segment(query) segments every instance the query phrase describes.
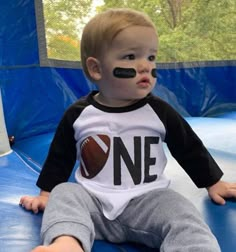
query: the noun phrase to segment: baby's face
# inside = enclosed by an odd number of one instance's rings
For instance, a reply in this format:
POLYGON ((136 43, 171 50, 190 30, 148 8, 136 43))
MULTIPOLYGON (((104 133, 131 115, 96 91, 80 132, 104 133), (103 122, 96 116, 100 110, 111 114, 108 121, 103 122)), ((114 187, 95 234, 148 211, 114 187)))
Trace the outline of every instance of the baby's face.
POLYGON ((99 81, 98 85, 102 95, 109 101, 108 105, 119 106, 131 104, 137 100, 143 98, 152 91, 156 82, 156 78, 153 73, 156 66, 155 66, 158 42, 157 35, 154 29, 150 27, 138 26, 133 26, 127 28, 119 33, 114 39, 112 43, 109 46, 102 59, 100 59, 101 67, 101 78, 99 81))

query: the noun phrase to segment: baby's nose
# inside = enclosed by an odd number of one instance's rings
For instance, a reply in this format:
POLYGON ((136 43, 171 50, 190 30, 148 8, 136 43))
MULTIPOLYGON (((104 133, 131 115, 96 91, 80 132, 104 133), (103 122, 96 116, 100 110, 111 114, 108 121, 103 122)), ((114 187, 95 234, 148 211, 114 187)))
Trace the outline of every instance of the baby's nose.
POLYGON ((146 61, 148 60, 140 60, 138 64, 137 71, 140 73, 144 72, 148 72, 151 71, 152 68, 151 67, 150 62, 146 61))

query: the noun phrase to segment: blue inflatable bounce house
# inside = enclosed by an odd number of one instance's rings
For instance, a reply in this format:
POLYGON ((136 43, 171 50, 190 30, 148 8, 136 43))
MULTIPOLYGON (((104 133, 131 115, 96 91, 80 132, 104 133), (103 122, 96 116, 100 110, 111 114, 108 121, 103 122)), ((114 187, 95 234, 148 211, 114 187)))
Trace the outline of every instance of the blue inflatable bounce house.
MULTIPOLYGON (((42 217, 42 213, 36 215, 23 209, 19 205, 19 200, 22 195, 37 195, 39 191, 35 184, 47 154, 49 146, 60 118, 68 106, 93 89, 94 85, 84 78, 81 68, 77 67, 61 66, 46 64, 39 45, 40 41, 39 30, 40 12, 36 12, 36 7, 40 1, 26 0, 8 1, 0 0, 0 7, 1 12, 0 21, 0 220, 0 252, 28 252, 41 243, 40 238, 40 229, 42 217)), ((236 60, 227 60, 225 61, 211 61, 192 64, 182 63, 158 64, 158 80, 154 93, 169 103, 184 116, 201 139, 224 172, 223 179, 232 182, 236 182, 236 60)), ((215 205, 209 198, 205 189, 198 189, 166 149, 168 160, 166 174, 173 180, 171 187, 192 201, 202 214, 205 220, 217 238, 223 252, 236 252, 236 204, 234 200, 228 200, 224 206, 215 205)), ((127 243, 123 244, 114 244, 103 241, 95 241, 92 252, 114 252, 118 251, 137 252, 146 252, 154 250, 138 244, 127 243)), ((74 181, 73 174, 69 180, 74 181)))

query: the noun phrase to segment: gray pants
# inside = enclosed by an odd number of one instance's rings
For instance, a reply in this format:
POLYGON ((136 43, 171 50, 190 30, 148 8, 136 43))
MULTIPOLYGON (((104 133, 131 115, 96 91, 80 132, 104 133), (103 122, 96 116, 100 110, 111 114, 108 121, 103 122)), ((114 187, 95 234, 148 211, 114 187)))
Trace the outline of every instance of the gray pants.
POLYGON ((57 237, 63 235, 69 235, 78 239, 82 244, 85 252, 90 252, 94 239, 101 240, 107 240, 114 243, 129 242, 142 243, 150 247, 159 248, 161 252, 201 252, 216 252, 220 251, 219 245, 197 210, 189 201, 179 194, 169 189, 158 189, 141 196, 132 200, 121 215, 112 221, 104 217, 101 210, 101 206, 98 200, 92 196, 78 184, 72 183, 63 183, 54 188, 50 195, 49 201, 44 213, 41 233, 44 245, 48 245, 57 237))

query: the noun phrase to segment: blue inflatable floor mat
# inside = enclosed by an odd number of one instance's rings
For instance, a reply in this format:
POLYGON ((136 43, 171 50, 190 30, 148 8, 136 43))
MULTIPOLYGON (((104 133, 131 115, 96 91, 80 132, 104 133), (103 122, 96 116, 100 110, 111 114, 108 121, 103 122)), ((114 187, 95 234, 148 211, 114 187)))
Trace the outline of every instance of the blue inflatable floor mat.
MULTIPOLYGON (((47 153, 49 145, 54 133, 48 133, 43 135, 30 138, 15 143, 12 153, 6 156, 0 157, 0 205, 1 209, 0 214, 1 221, 0 230, 0 252, 24 252, 29 251, 36 246, 40 244, 40 230, 42 213, 36 215, 23 209, 19 205, 19 200, 22 195, 35 195, 39 193, 39 189, 35 185, 40 170, 47 153)), ((222 252, 233 252, 236 247, 236 202, 233 200, 228 200, 225 206, 220 206, 213 203, 209 198, 205 189, 198 189, 170 155, 167 149, 168 162, 166 170, 166 175, 170 177, 172 181, 171 187, 192 201, 202 214, 205 220, 217 238, 221 247, 222 252)), ((236 182, 236 142, 235 137, 236 121, 228 118, 188 118, 187 120, 203 140, 204 143, 224 172, 224 180, 236 182)), ((150 252, 155 250, 139 244, 114 244, 104 241, 95 241, 92 252, 114 252, 118 251, 137 252, 150 252)), ((74 180, 72 175, 71 180, 74 180)))

